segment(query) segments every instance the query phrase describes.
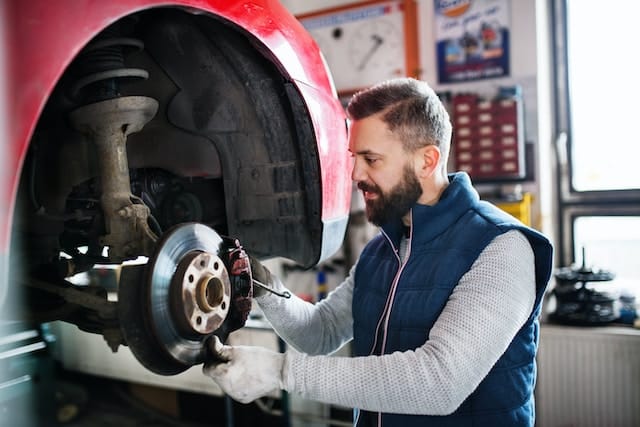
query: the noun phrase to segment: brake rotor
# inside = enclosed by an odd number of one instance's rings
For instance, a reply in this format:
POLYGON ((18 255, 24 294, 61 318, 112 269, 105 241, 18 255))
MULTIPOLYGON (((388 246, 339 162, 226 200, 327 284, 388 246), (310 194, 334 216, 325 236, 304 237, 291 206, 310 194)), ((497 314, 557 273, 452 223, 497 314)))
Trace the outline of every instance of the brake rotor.
POLYGON ((147 368, 156 373, 164 375, 174 375, 202 362, 206 353, 205 342, 223 323, 231 306, 231 284, 227 268, 220 256, 226 248, 224 239, 210 228, 197 222, 180 225, 165 233, 148 262, 142 283, 123 279, 119 293, 121 326, 128 345, 138 360, 147 368))

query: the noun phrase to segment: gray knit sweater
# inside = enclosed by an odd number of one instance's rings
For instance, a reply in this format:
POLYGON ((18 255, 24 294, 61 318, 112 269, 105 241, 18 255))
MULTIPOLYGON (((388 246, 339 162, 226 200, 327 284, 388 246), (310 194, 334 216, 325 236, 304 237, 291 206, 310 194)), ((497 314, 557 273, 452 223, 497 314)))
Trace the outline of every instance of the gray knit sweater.
MULTIPOLYGON (((283 371, 285 390, 313 400, 372 411, 411 414, 442 415, 452 413, 476 388, 507 348, 513 338, 530 315, 535 301, 534 254, 526 238, 519 231, 510 231, 495 238, 483 251, 455 288, 441 314, 429 333, 429 338, 423 345, 413 350, 380 356, 352 357, 328 356, 353 338, 352 305, 355 265, 344 281, 320 303, 312 304, 295 297, 287 300, 269 294, 255 298, 277 334, 294 349, 287 352, 283 371)), ((400 251, 403 256, 406 251, 406 240, 401 243, 400 251)), ((276 277, 276 287, 285 287, 276 277)))

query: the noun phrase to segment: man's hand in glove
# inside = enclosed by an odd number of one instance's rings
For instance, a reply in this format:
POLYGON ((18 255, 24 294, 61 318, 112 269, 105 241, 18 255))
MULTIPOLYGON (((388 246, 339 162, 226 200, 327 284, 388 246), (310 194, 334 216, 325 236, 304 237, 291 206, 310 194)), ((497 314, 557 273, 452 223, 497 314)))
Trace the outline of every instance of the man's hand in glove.
POLYGON ((254 256, 249 256, 251 272, 252 274, 254 287, 253 288, 253 297, 259 297, 271 293, 286 298, 290 298, 291 295, 284 287, 276 277, 272 275, 270 271, 259 261, 254 256))
POLYGON ((206 362, 203 369, 204 374, 212 378, 228 396, 242 403, 247 403, 273 392, 284 388, 283 371, 285 360, 284 354, 274 352, 263 347, 243 346, 231 346, 223 345, 218 338, 214 336, 209 343, 209 350, 213 355, 210 362, 206 362))
MULTIPOLYGON (((268 287, 273 287, 272 281, 273 279, 271 274, 269 270, 257 259, 253 256, 249 255, 250 265, 252 275, 254 282, 256 281, 268 287)), ((259 285, 254 287, 253 292, 253 297, 259 297, 266 294, 268 291, 259 285)))

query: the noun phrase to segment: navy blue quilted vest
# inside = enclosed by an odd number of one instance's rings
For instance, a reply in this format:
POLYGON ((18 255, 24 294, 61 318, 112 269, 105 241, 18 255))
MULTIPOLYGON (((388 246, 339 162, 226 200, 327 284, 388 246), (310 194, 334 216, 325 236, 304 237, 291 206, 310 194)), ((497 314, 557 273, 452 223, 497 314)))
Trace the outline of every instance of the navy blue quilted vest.
POLYGON ((552 270, 552 247, 545 237, 489 203, 480 200, 467 175, 463 173, 449 175, 450 183, 435 206, 417 205, 412 209, 413 226, 410 255, 394 288, 393 283, 401 265, 397 250, 403 232, 401 223, 385 224, 382 232, 367 245, 360 256, 356 270, 353 302, 354 330, 354 349, 357 356, 384 354, 415 349, 427 341, 430 330, 460 278, 466 273, 482 251, 495 237, 512 229, 520 230, 528 238, 535 255, 536 287, 536 302, 533 312, 503 355, 478 387, 453 414, 446 416, 425 416, 390 414, 375 414, 361 411, 357 426, 377 426, 380 416, 384 427, 443 426, 533 426, 535 417, 533 391, 536 375, 535 359, 539 334, 538 319, 542 298, 552 270), (377 326, 382 318, 382 329, 386 323, 386 334, 376 333, 377 326), (385 312, 385 305, 389 297, 391 302, 385 312))

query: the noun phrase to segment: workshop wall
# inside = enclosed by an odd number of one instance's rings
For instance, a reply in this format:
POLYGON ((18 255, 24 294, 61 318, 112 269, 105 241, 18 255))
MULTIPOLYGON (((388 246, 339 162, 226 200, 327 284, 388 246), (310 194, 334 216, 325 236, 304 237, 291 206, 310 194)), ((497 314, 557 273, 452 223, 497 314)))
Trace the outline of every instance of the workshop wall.
MULTIPOLYGON (((554 189, 552 183, 553 168, 551 122, 551 100, 549 54, 549 26, 545 0, 509 2, 509 19, 511 42, 509 53, 510 59, 510 76, 464 83, 438 84, 437 77, 434 0, 416 0, 417 18, 419 77, 429 82, 437 92, 451 94, 472 93, 485 98, 495 97, 502 88, 516 88, 521 94, 524 107, 524 137, 529 155, 530 169, 526 175, 532 177, 522 182, 507 184, 477 184, 480 193, 498 196, 525 193, 532 194, 530 210, 531 225, 543 231, 553 238, 554 232, 552 225, 554 189)), ((297 16, 318 13, 332 8, 356 5, 363 2, 336 0, 282 0, 283 5, 297 16)), ((450 170, 455 169, 452 161, 450 170)))

